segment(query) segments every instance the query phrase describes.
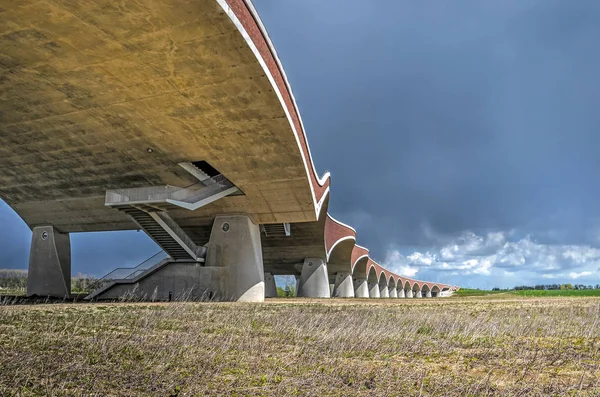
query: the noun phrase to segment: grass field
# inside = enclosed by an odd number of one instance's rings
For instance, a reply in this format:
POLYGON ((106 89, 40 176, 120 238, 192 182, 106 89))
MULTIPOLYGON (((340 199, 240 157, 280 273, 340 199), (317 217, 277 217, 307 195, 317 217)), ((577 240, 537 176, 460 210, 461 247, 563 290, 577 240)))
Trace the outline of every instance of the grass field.
POLYGON ((521 298, 513 296, 509 299, 467 298, 394 300, 270 300, 263 304, 170 303, 146 304, 136 303, 17 305, 0 307, 0 396, 75 396, 79 395, 178 396, 227 395, 233 396, 324 395, 404 396, 523 395, 600 395, 600 298, 521 298))
POLYGON ((456 292, 456 297, 469 297, 474 296, 481 297, 494 295, 503 297, 512 295, 513 296, 536 297, 600 297, 600 289, 580 290, 521 290, 499 291, 495 291, 475 289, 462 288, 456 292))

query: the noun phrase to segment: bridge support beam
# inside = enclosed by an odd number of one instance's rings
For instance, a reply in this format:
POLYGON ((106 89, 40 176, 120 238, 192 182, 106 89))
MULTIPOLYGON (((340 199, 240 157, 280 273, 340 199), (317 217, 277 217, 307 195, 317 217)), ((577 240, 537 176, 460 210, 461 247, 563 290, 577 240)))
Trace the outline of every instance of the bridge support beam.
POLYGON ((335 283, 333 292, 332 297, 349 298, 354 298, 354 287, 351 272, 337 272, 335 279, 335 283))
POLYGON ((277 297, 277 291, 275 279, 273 274, 268 272, 264 272, 265 292, 265 298, 268 298, 277 297))
POLYGON ((406 297, 404 289, 400 289, 398 295, 399 298, 404 298, 406 297))
POLYGON ((398 297, 396 288, 394 287, 390 288, 389 289, 389 297, 392 298, 396 298, 398 297))
POLYGON ((365 278, 356 278, 354 281, 354 288, 355 286, 354 296, 357 298, 369 298, 369 289, 367 281, 365 278))
POLYGON ((306 258, 302 268, 298 290, 298 297, 323 298, 330 298, 330 289, 327 268, 325 261, 319 258, 306 258))
POLYGON ((415 292, 414 297, 418 298, 422 298, 422 294, 421 290, 419 290, 415 292))
POLYGON ((380 297, 383 298, 389 298, 389 290, 387 286, 388 285, 383 285, 385 286, 380 286, 380 297))
POLYGON ((409 289, 410 290, 406 290, 406 298, 413 298, 413 291, 409 289))
POLYGON ((71 283, 71 259, 70 238, 69 234, 64 234, 59 232, 51 226, 40 226, 33 229, 27 280, 27 296, 32 296, 66 298, 70 297, 71 283))
POLYGON ((380 298, 380 292, 378 283, 369 283, 369 297, 372 298, 380 298))
POLYGON ((233 215, 231 216, 217 216, 214 221, 209 242, 206 258, 206 266, 218 267, 222 268, 221 279, 218 283, 220 288, 216 295, 218 300, 248 302, 264 302, 265 290, 262 252, 259 226, 253 223, 249 216, 243 215, 233 215))
POLYGON ((428 290, 426 293, 426 298, 430 298, 432 297, 432 293, 431 290, 428 290))

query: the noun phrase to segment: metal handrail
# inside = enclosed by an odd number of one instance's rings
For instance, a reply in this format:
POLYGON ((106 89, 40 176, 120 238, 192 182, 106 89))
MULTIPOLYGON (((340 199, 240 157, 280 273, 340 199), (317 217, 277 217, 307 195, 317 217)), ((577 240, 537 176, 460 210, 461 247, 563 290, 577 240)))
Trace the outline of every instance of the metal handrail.
POLYGON ((183 188, 169 185, 159 186, 106 190, 105 203, 108 206, 141 203, 153 203, 166 202, 170 200, 189 203, 193 203, 203 198, 219 192, 224 189, 230 188, 234 186, 224 175, 220 174, 211 178, 212 184, 199 183, 183 188))
POLYGON ((153 267, 153 266, 170 257, 164 250, 158 252, 134 267, 128 267, 116 268, 98 280, 90 286, 90 290, 96 290, 101 288, 110 283, 118 280, 131 279, 153 267))

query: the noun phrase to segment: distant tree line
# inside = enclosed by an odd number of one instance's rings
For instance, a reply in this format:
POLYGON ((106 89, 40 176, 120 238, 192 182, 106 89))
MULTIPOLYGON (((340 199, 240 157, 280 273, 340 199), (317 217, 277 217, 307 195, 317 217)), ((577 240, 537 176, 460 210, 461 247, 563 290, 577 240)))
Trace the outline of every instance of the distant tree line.
POLYGON ((0 290, 24 291, 26 287, 27 281, 27 271, 21 270, 16 270, 8 269, 6 270, 0 269, 0 290))
MULTIPOLYGON (((600 289, 600 284, 592 285, 576 284, 572 284, 568 283, 566 284, 540 284, 532 286, 528 286, 524 285, 520 286, 516 286, 512 289, 517 290, 585 290, 600 289)), ((502 289, 498 288, 493 288, 492 291, 502 291, 502 289)))
MULTIPOLYGON (((19 291, 25 291, 27 283, 27 270, 0 269, 0 293, 2 290, 19 291)), ((79 274, 71 278, 71 292, 76 293, 83 293, 90 292, 96 280, 96 278, 92 276, 87 276, 79 274)))

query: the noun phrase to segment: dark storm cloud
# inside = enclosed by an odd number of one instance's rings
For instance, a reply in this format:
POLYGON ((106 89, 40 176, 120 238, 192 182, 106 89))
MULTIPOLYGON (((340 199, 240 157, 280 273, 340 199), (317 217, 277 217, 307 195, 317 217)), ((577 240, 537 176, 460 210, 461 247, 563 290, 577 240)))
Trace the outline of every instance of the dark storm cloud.
POLYGON ((600 216, 596 178, 600 173, 600 111, 600 53, 597 41, 600 34, 600 1, 513 0, 497 2, 465 1, 357 1, 310 0, 301 1, 255 0, 255 4, 279 53, 300 108, 318 170, 332 170, 331 214, 358 227, 359 241, 382 259, 389 244, 414 246, 437 244, 464 230, 520 230, 552 243, 597 243, 592 232, 600 216))

